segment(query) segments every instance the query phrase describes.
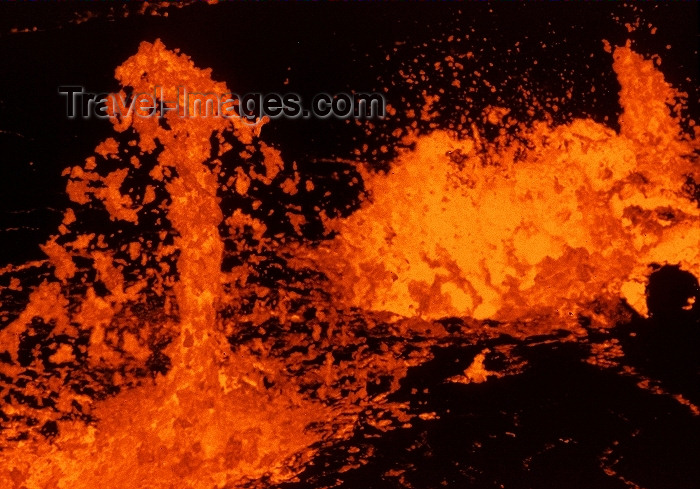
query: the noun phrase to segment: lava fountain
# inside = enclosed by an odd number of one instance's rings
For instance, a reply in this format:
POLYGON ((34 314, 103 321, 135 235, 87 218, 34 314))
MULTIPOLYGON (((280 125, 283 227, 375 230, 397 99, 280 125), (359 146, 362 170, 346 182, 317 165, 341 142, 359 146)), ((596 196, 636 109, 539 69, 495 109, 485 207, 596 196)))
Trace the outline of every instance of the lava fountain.
MULTIPOLYGON (((217 117, 191 119, 168 113, 166 130, 156 118, 142 118, 132 114, 115 120, 115 131, 131 133, 128 145, 137 146, 142 156, 162 148, 149 174, 167 193, 163 218, 170 222, 174 236, 172 244, 156 246, 148 260, 140 251, 143 239, 123 245, 133 261, 151 260, 163 265, 155 272, 170 271, 165 258, 175 252, 177 280, 168 287, 177 324, 177 339, 168 346, 173 369, 154 383, 128 390, 93 407, 78 405, 100 421, 97 427, 58 421, 59 438, 49 447, 20 442, 10 453, 5 449, 2 478, 6 487, 191 487, 225 487, 240 479, 267 476, 272 480, 289 475, 289 458, 308 458, 308 447, 318 437, 305 429, 309 424, 327 419, 326 409, 281 386, 276 396, 263 386, 261 368, 253 357, 233 356, 222 332, 217 329, 217 308, 222 300, 224 278, 221 271, 223 245, 218 228, 223 219, 216 195, 218 187, 216 166, 204 166, 213 150, 209 139, 228 131, 244 144, 251 144, 256 129, 237 120, 217 117)), ((139 301, 145 289, 155 284, 145 273, 130 283, 121 272, 123 265, 112 250, 98 244, 106 237, 80 234, 60 245, 57 236, 44 247, 60 281, 40 284, 20 318, 1 332, 1 343, 12 358, 11 366, 3 364, 3 375, 22 376, 18 353, 27 320, 55 324, 51 335, 79 335, 79 330, 91 331, 85 354, 93 365, 119 360, 118 356, 144 360, 149 354, 143 338, 125 333, 114 348, 109 348, 105 330, 127 303, 139 301), (62 294, 78 270, 73 260, 77 255, 92 261, 108 293, 100 294, 90 285, 72 311, 62 294)), ((67 170, 69 195, 74 203, 85 205, 93 199, 102 203, 112 221, 138 223, 139 215, 156 197, 154 187, 146 187, 140 196, 120 192, 128 172, 142 167, 137 156, 128 160, 130 167, 110 171, 109 164, 120 157, 120 145, 111 137, 95 149, 106 168, 102 176, 93 156, 82 165, 67 170)), ((141 93, 155 86, 186 86, 201 92, 228 93, 226 85, 212 81, 208 70, 198 70, 187 57, 167 50, 162 43, 143 43, 135 55, 118 68, 115 75, 122 85, 141 93)), ((54 364, 70 364, 73 349, 66 346, 55 353, 54 364)), ((68 210, 61 234, 69 236, 74 213, 68 210)), ((71 410, 75 399, 59 399, 56 411, 71 410)), ((5 414, 18 414, 12 405, 3 407, 5 414)), ((174 87, 166 99, 178 100, 174 87)), ((151 323, 150 328, 166 327, 151 323)))
POLYGON ((362 208, 349 217, 329 223, 337 237, 308 252, 308 257, 334 279, 337 296, 353 306, 433 319, 450 316, 513 321, 543 317, 577 318, 597 300, 624 298, 639 314, 646 315, 645 291, 652 264, 674 264, 696 276, 700 275, 698 245, 700 241, 699 210, 685 188, 689 176, 697 177, 695 158, 698 147, 696 138, 683 133, 677 116, 682 95, 673 89, 652 63, 626 47, 615 48, 613 66, 621 86, 620 133, 586 118, 557 126, 543 120, 527 127, 520 121, 502 120, 511 110, 494 106, 489 117, 497 124, 521 126, 517 137, 503 135, 494 141, 486 141, 475 131, 472 138, 457 138, 444 130, 409 138, 416 148, 404 151, 385 173, 364 172, 364 183, 369 195, 362 208))
MULTIPOLYGON (((401 405, 387 400, 409 368, 432 358, 431 348, 451 336, 436 319, 457 315, 468 320, 537 321, 538 327, 519 329, 521 337, 563 327, 580 333, 577 317, 594 314, 594 303, 626 300, 641 316, 646 314, 645 290, 651 265, 671 264, 700 277, 700 212, 684 187, 689 178, 697 179, 697 134, 682 133, 678 93, 652 63, 625 46, 611 52, 620 85, 620 132, 583 118, 561 126, 548 121, 508 121, 518 132, 487 141, 475 128, 472 137, 460 138, 442 130, 408 138, 415 146, 402 152, 384 174, 359 167, 368 197, 350 217, 323 220, 334 237, 319 243, 284 244, 268 237, 264 223, 238 209, 227 215, 221 207, 221 191, 246 195, 251 184, 278 185, 295 193, 299 178, 279 182, 281 153, 260 140, 260 126, 221 117, 179 117, 175 111, 155 119, 126 114, 113 119, 115 135, 100 143, 83 164, 66 169, 67 192, 72 202, 56 235, 43 245, 52 275, 32 290, 28 305, 0 334, 3 430, 0 434, 0 482, 15 489, 105 487, 121 488, 239 487, 262 480, 269 485, 293 479, 326 442, 349 436, 361 415, 380 431, 388 428, 387 416, 408 427, 412 418, 401 405), (283 290, 281 300, 265 300, 272 291, 248 279, 256 272, 254 259, 224 272, 225 240, 244 232, 257 236, 257 246, 287 257, 291 269, 310 271, 296 292, 283 290), (255 340, 231 343, 245 328, 264 330, 255 340), (144 364, 164 363, 158 376, 144 375, 144 364), (387 380, 384 394, 369 394, 369 385, 387 380), (221 159, 234 153, 240 164, 232 172, 221 159), (109 221, 109 226, 86 231, 98 217, 109 221), (270 340, 271 317, 283 325, 270 340), (407 353, 394 339, 413 343, 407 353), (363 315, 362 327, 352 322, 352 314, 363 315), (369 347, 372 335, 380 346, 369 347)), ((229 93, 228 88, 185 56, 157 42, 142 42, 137 53, 116 69, 122 99, 163 86, 165 100, 178 101, 178 85, 198 92, 229 93)), ((466 371, 462 382, 484 382, 489 376, 482 353, 466 371)), ((491 124, 505 124, 508 107, 493 107, 491 124)))

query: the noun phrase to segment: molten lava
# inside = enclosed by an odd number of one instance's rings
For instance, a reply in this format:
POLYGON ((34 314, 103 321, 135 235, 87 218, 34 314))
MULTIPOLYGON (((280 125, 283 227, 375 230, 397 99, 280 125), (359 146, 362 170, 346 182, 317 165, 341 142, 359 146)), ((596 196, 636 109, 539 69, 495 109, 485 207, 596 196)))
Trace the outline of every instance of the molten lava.
POLYGON ((696 171, 690 157, 698 147, 697 140, 682 133, 678 118, 670 112, 680 95, 669 86, 650 60, 646 60, 626 46, 615 49, 613 67, 621 84, 620 101, 623 110, 619 133, 590 120, 577 120, 559 127, 543 121, 523 128, 518 135, 484 143, 480 137, 457 139, 442 130, 412 138, 416 149, 404 151, 386 173, 364 172, 364 182, 370 196, 361 209, 347 218, 329 224, 338 237, 307 253, 333 280, 338 296, 353 306, 427 318, 462 316, 509 321, 546 316, 576 317, 598 299, 622 297, 641 314, 646 314, 645 287, 651 264, 672 264, 699 276, 700 211, 684 190, 685 179, 696 171))
MULTIPOLYGON (((346 218, 324 219, 334 238, 318 244, 293 245, 273 239, 262 221, 238 209, 226 215, 221 206, 222 191, 246 196, 251 185, 279 185, 286 193, 295 193, 301 177, 280 179, 281 153, 260 141, 260 127, 221 117, 184 118, 171 111, 163 119, 124 116, 114 120, 114 136, 96 146, 95 154, 65 172, 71 205, 56 235, 43 246, 53 275, 31 291, 29 303, 16 320, 0 332, 0 348, 8 360, 0 363, 6 422, 0 434, 0 483, 8 488, 236 488, 254 480, 275 483, 293 479, 327 442, 349 437, 360 418, 380 431, 435 418, 434 413, 409 414, 401 403, 388 400, 410 368, 431 358, 431 348, 451 338, 444 325, 428 321, 449 316, 525 322, 536 318, 549 329, 567 326, 578 333, 580 314, 594 315, 593 304, 624 299, 643 316, 647 312, 644 294, 651 264, 672 264, 700 277, 700 210, 682 188, 695 169, 691 156, 698 148, 697 137, 683 134, 675 106, 679 96, 653 64, 625 46, 615 50, 613 67, 622 86, 620 132, 586 119, 558 126, 546 121, 521 125, 517 135, 486 142, 475 129, 473 137, 458 139, 443 131, 413 136, 414 149, 403 151, 385 174, 361 169, 368 195, 360 209, 346 218), (251 280, 262 249, 289 256, 291 265, 316 271, 316 275, 271 288, 251 280), (225 236, 254 257, 224 272, 225 236), (234 169, 224 168, 221 157, 236 152, 241 163, 234 169), (145 364, 163 360, 160 375, 143 375, 145 364), (109 226, 86 231, 98 219, 109 220, 109 226), (49 344, 49 357, 40 353, 38 343, 49 344), (382 394, 369 392, 382 383, 382 394), (12 386, 22 384, 22 397, 12 386)), ((115 71, 124 96, 163 86, 166 100, 175 100, 177 85, 199 92, 228 93, 229 89, 183 55, 147 41, 115 71)), ((485 368, 486 348, 454 382, 479 383, 504 375, 485 368)), ((495 107, 490 122, 499 125, 509 110, 495 107)), ((305 218, 293 209, 286 213, 297 229, 305 218)), ((523 337, 543 330, 538 328, 519 330, 523 337)))
MULTIPOLYGON (((148 357, 147 330, 166 326, 150 323, 135 336, 127 331, 113 332, 122 337, 110 344, 106 332, 128 302, 136 302, 153 282, 148 275, 167 273, 169 266, 165 259, 176 250, 177 280, 167 285, 176 304, 177 338, 167 349, 172 365, 168 375, 92 406, 90 398, 62 391, 57 411, 72 411, 74 402, 100 422, 98 427, 58 420, 59 439, 52 445, 18 444, 5 458, 3 479, 13 487, 145 487, 145 481, 152 481, 152 487, 223 487, 241 478, 288 477, 288 458, 305 459, 310 454, 304 449, 319 438, 305 427, 329 419, 325 407, 304 399, 282 382, 273 392, 263 386, 263 373, 276 376, 273 364, 259 365, 255 358, 242 352, 232 356, 226 339, 217 328, 217 306, 222 302, 224 278, 221 271, 223 245, 217 226, 224 220, 217 201, 217 171, 204 166, 212 151, 210 138, 229 131, 245 144, 252 142, 254 128, 238 121, 219 118, 184 118, 168 113, 166 130, 156 118, 129 117, 115 121, 116 132, 129 131, 133 138, 127 143, 146 155, 163 146, 149 175, 166 190, 168 198, 160 203, 175 235, 171 245, 159 244, 147 259, 143 237, 125 245, 133 261, 153 259, 159 267, 128 282, 122 272, 125 264, 112 249, 100 244, 106 236, 80 235, 59 246, 55 238, 44 246, 60 282, 44 283, 33 292, 30 303, 17 321, 1 332, 2 342, 17 366, 2 365, 3 375, 22 375, 19 360, 20 338, 28 322, 39 320, 54 325, 51 335, 79 336, 80 329, 91 332, 85 354, 95 369, 125 359, 144 362, 148 357), (78 270, 73 259, 80 256, 92 261, 107 294, 98 294, 90 284, 79 303, 72 310, 62 293, 78 270)), ((140 212, 154 199, 152 187, 137 196, 121 190, 128 172, 141 167, 138 156, 128 161, 132 168, 110 169, 122 149, 112 137, 95 149, 105 167, 102 175, 93 156, 65 173, 69 176, 68 193, 76 204, 100 201, 112 220, 138 221, 140 212)), ((167 50, 161 42, 141 44, 139 52, 116 70, 120 83, 142 93, 154 85, 187 86, 202 92, 227 93, 225 84, 212 82, 208 71, 196 69, 187 57, 167 50)), ((63 224, 69 227, 75 214, 69 209, 63 224)), ((59 349, 55 355, 72 356, 67 350, 59 349)), ((15 415, 15 408, 10 404, 4 412, 15 415)), ((176 94, 166 92, 169 100, 175 100, 176 94)), ((66 363, 67 358, 56 358, 55 363, 66 363)), ((36 408, 37 415, 47 417, 44 412, 36 408)))

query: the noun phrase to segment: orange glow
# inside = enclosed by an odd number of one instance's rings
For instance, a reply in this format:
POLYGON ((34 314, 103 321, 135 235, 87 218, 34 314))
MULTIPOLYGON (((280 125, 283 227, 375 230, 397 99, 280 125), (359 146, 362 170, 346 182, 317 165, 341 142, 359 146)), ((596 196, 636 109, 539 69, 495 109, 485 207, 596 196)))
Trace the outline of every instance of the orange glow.
MULTIPOLYGON (((406 406, 367 391, 384 376, 394 393, 408 370, 432 357, 431 348, 450 336, 444 326, 429 321, 452 316, 512 322, 510 333, 524 337, 563 327, 582 335, 577 315, 596 316, 592 304, 626 301, 641 315, 646 315, 645 289, 652 264, 673 264, 700 277, 700 209, 682 191, 686 176, 695 172, 688 155, 699 149, 697 138, 682 134, 676 92, 652 63, 625 46, 613 48, 613 66, 621 86, 620 133, 586 118, 557 126, 546 120, 520 125, 519 134, 488 141, 478 133, 459 139, 444 130, 407 137, 416 147, 402 152, 385 173, 372 172, 358 164, 368 195, 359 210, 345 218, 324 218, 325 229, 338 235, 322 243, 281 244, 270 237, 266 224, 239 209, 226 216, 221 208, 220 189, 246 197, 252 184, 278 185, 287 196, 315 187, 297 173, 278 184, 284 165, 281 152, 259 140, 261 126, 219 117, 183 118, 169 112, 163 125, 155 118, 123 117, 114 120, 114 135, 97 145, 92 156, 65 171, 70 206, 57 233, 42 246, 54 275, 32 290, 29 304, 17 319, 0 332, 0 343, 13 363, 0 363, 0 374, 17 379, 29 367, 36 373, 26 391, 41 400, 48 391, 61 392, 52 410, 13 401, 2 408, 14 421, 0 433, 0 487, 19 489, 81 488, 234 488, 256 480, 275 483, 293 479, 325 444, 349 437, 362 414, 380 431, 391 429, 389 419, 407 427, 416 418, 434 419, 434 413, 407 414, 406 406), (247 251, 272 250, 290 258, 292 266, 322 272, 327 278, 308 278, 306 295, 280 285, 278 290, 249 282, 257 258, 224 273, 224 224, 234 237, 250 232, 257 243, 247 251), (75 375, 95 397, 69 387, 68 368, 49 373, 36 358, 30 366, 21 366, 21 335, 49 324, 56 344, 50 360, 60 366, 76 361, 77 352, 60 338, 87 338, 82 348, 87 367, 75 375), (137 226, 154 210, 162 211, 157 232, 114 248, 108 235, 80 231, 79 213, 90 205, 98 206, 113 224, 137 226), (305 329, 285 333, 283 344, 258 338, 232 347, 226 338, 250 326, 273 335, 271 320, 305 329), (262 166, 236 169, 234 177, 222 182, 221 156, 236 149, 244 162, 258 156, 262 166), (154 377, 136 374, 153 356, 156 344, 162 344, 171 369, 154 377), (157 153, 149 186, 131 188, 129 177, 157 153), (48 443, 37 431, 47 423, 56 423, 57 435, 48 443), (359 328, 352 322, 353 306, 364 312, 366 324, 359 328), (411 349, 392 340, 397 337, 411 339, 411 349), (128 263, 144 268, 136 275, 127 272, 128 263), (36 429, 26 429, 27 418, 36 418, 36 429), (368 346, 370 334, 380 346, 368 346), (521 325, 538 319, 530 329, 521 325)), ((114 72, 123 91, 146 92, 162 85, 167 100, 175 100, 177 85, 201 92, 227 93, 230 89, 184 55, 168 49, 159 41, 145 43, 114 72)), ((503 375, 485 367, 486 348, 450 383, 481 383, 503 375)), ((289 207, 285 215, 299 236, 306 221, 301 212, 289 207)), ((487 121, 497 126, 510 117, 508 107, 491 107, 487 121)), ((436 97, 428 95, 420 118, 431 120, 436 97)))
MULTIPOLYGON (((339 236, 317 249, 307 250, 307 256, 332 277, 337 295, 353 306, 433 319, 451 315, 508 321, 548 316, 573 319, 598 299, 624 297, 641 315, 647 314, 644 293, 650 263, 677 265, 697 276, 700 271, 698 207, 681 191, 686 177, 694 171, 688 155, 698 148, 697 141, 682 134, 679 123, 667 107, 679 96, 652 64, 625 46, 614 50, 614 68, 621 85, 621 133, 589 120, 577 120, 559 127, 543 121, 522 129, 518 138, 505 138, 485 144, 476 132, 473 138, 456 139, 442 130, 411 138, 417 147, 400 155, 387 173, 363 173, 370 197, 361 209, 348 218, 328 224, 339 236)), ((508 109, 493 109, 493 118, 505 117, 508 109)))
MULTIPOLYGON (((217 326, 217 306, 222 300, 222 243, 217 227, 223 219, 216 195, 218 186, 215 173, 203 165, 211 156, 210 136, 230 132, 246 144, 252 142, 254 128, 221 118, 199 119, 169 117, 170 130, 159 127, 156 119, 127 118, 115 124, 115 131, 133 131, 142 155, 153 151, 156 141, 164 147, 151 174, 157 181, 174 171, 178 176, 164 184, 170 198, 166 215, 177 234, 172 245, 179 253, 177 263, 178 281, 171 287, 177 306, 177 338, 167 350, 174 368, 167 374, 93 406, 88 396, 79 397, 83 409, 100 420, 98 427, 59 420, 60 438, 53 444, 18 443, 11 452, 3 451, 0 475, 4 487, 46 488, 55 487, 145 487, 142 481, 154 481, 152 487, 221 487, 241 479, 268 476, 272 481, 290 476, 289 459, 306 460, 312 453, 305 449, 320 436, 305 429, 310 423, 329 419, 326 407, 302 398, 281 379, 272 393, 262 385, 264 374, 273 378, 280 374, 272 361, 261 365, 255 357, 240 351, 234 356, 217 326)), ((17 361, 20 334, 32 317, 58 323, 52 334, 78 334, 78 328, 91 331, 88 356, 95 367, 121 363, 126 358, 140 364, 151 354, 144 344, 148 331, 141 330, 141 337, 124 332, 119 343, 121 354, 105 337, 117 314, 129 301, 137 301, 146 284, 146 277, 127 284, 112 251, 99 245, 100 237, 80 235, 64 247, 52 240, 43 247, 62 282, 77 273, 72 256, 89 256, 110 295, 101 298, 90 285, 77 311, 69 311, 59 283, 44 283, 35 292, 21 317, 0 333, 0 341, 17 361)), ((138 52, 116 70, 117 80, 137 91, 147 91, 152 85, 185 85, 201 91, 227 92, 225 85, 211 81, 208 70, 198 70, 186 56, 173 53, 159 43, 142 43, 138 52)), ((116 170, 102 177, 96 172, 94 156, 84 164, 66 171, 70 178, 67 191, 75 204, 87 204, 90 195, 101 201, 112 219, 136 222, 142 205, 153 198, 152 189, 135 198, 119 190, 129 170, 116 170)), ((96 153, 107 159, 117 157, 120 148, 112 137, 96 147, 96 153)), ((267 151, 268 173, 274 171, 277 154, 267 151)), ((156 251, 157 260, 173 252, 165 245, 156 251)), ((139 258, 140 243, 135 241, 130 248, 133 258, 139 258)), ((20 372, 3 364, 3 374, 16 375, 20 372)), ((55 361, 70 355, 65 350, 57 350, 55 361)), ((73 399, 58 400, 69 411, 73 399)), ((72 210, 68 210, 65 222, 70 227, 72 210)), ((166 325, 150 324, 147 328, 160 328, 166 325)))

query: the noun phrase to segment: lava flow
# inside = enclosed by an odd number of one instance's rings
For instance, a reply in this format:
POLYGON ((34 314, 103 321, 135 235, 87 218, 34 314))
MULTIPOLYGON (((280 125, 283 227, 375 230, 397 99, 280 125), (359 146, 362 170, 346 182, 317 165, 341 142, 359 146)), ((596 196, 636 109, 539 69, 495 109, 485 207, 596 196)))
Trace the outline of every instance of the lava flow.
MULTIPOLYGON (((221 117, 180 117, 172 111, 157 119, 123 115, 114 120, 114 135, 98 145, 93 156, 65 171, 71 202, 57 234, 43 245, 50 276, 31 290, 28 304, 0 334, 0 416, 0 483, 8 488, 221 488, 292 481, 323 447, 350 436, 360 419, 380 432, 434 417, 434 412, 409 413, 404 404, 389 399, 409 370, 431 358, 433 346, 449 341, 451 335, 484 334, 477 328, 454 333, 435 320, 456 315, 475 324, 484 319, 534 325, 519 330, 522 337, 563 328, 580 333, 579 316, 595 317, 595 303, 627 301, 640 315, 647 315, 645 293, 651 265, 673 265, 700 277, 700 211, 684 187, 690 177, 697 181, 697 135, 683 134, 676 105, 683 96, 670 86, 654 65, 627 47, 615 48, 613 66, 621 86, 620 133, 587 119, 557 126, 547 121, 521 124, 518 133, 489 141, 479 135, 459 139, 443 131, 412 137, 415 148, 401 152, 386 173, 371 172, 358 164, 368 194, 360 208, 347 218, 322 219, 334 238, 316 243, 279 241, 256 216, 222 206, 224 193, 247 197, 252 186, 276 186, 294 194, 301 179, 286 177, 280 152, 260 140, 260 126, 221 117), (266 252, 288 259, 287 277, 271 284, 257 279, 266 252), (235 265, 223 266, 232 255, 235 265)), ((166 100, 176 100, 178 85, 199 92, 228 93, 229 89, 183 55, 158 42, 142 42, 137 53, 116 69, 122 97, 163 87, 166 100)), ((484 367, 485 349, 455 382, 478 383, 500 376, 484 367)), ((493 108, 492 124, 503 124, 508 108, 493 108)), ((292 207, 285 214, 294 227, 305 219, 292 207)))

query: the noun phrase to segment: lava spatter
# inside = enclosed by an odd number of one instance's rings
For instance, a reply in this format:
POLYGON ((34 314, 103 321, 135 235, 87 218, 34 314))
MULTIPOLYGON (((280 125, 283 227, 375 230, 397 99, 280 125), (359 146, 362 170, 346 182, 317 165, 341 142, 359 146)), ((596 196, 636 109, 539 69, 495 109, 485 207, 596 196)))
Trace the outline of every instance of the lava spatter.
POLYGON ((356 307, 434 319, 447 316, 468 316, 508 321, 544 316, 576 318, 598 299, 625 300, 642 315, 646 314, 645 289, 650 264, 672 264, 699 275, 700 211, 684 189, 685 180, 695 171, 691 155, 698 149, 697 139, 682 133, 679 120, 682 95, 672 88, 650 60, 646 60, 628 47, 617 47, 612 64, 622 87, 620 133, 585 118, 557 126, 545 121, 522 127, 516 138, 503 135, 490 143, 476 133, 473 137, 457 138, 442 130, 411 138, 416 149, 403 151, 386 173, 364 172, 365 186, 370 195, 359 212, 328 225, 338 236, 307 253, 332 279, 337 296, 356 307))
MULTIPOLYGON (((189 119, 167 114, 167 128, 156 119, 128 115, 114 120, 118 135, 101 143, 83 165, 67 170, 69 196, 76 205, 102 208, 117 226, 137 225, 156 213, 154 238, 74 233, 75 211, 68 209, 60 232, 43 247, 53 267, 55 278, 36 287, 23 314, 0 333, 6 360, 1 367, 5 382, 31 374, 26 367, 34 367, 33 390, 44 391, 48 401, 30 406, 16 398, 3 405, 3 414, 19 421, 27 416, 48 418, 54 428, 54 443, 35 445, 31 435, 10 450, 4 440, 2 480, 9 487, 172 487, 223 487, 240 479, 266 476, 273 481, 290 474, 290 458, 305 459, 310 453, 307 448, 320 436, 306 428, 329 418, 325 406, 304 398, 280 380, 272 391, 263 384, 263 372, 272 377, 278 374, 243 352, 231 355, 230 346, 218 327, 217 309, 224 300, 222 263, 223 244, 218 227, 224 220, 216 194, 219 187, 216 158, 232 147, 219 145, 219 154, 212 157, 211 136, 223 139, 222 133, 232 134, 243 146, 253 143, 255 127, 221 117, 189 119), (135 375, 122 364, 143 365, 153 355, 147 340, 163 328, 171 333, 164 351, 171 367, 165 376, 125 386, 122 377, 135 375), (28 322, 45 333, 42 338, 55 351, 49 360, 58 370, 42 371, 41 360, 23 361, 28 322), (129 174, 146 169, 152 183, 136 192, 127 186, 129 174), (119 323, 117 319, 136 302, 143 308, 137 324, 119 323), (93 372, 105 371, 113 389, 103 393, 93 372), (74 389, 66 379, 85 371, 82 390, 74 389), (97 424, 87 424, 72 414, 77 405, 78 411, 97 424), (151 294, 163 299, 155 304, 145 299, 151 294), (132 387, 103 401, 104 396, 119 392, 121 387, 132 387), (125 162, 120 156, 137 147, 125 162), (123 240, 116 249, 109 241, 123 240), (72 357, 75 349, 83 361, 72 357)), ((155 85, 166 86, 165 100, 176 100, 175 86, 203 92, 228 93, 225 84, 211 81, 209 70, 198 70, 186 56, 170 51, 160 42, 140 44, 139 51, 115 71, 122 86, 146 93, 155 85)), ((263 156, 270 171, 279 155, 269 151, 263 156)), ((5 427, 2 434, 8 442, 13 432, 5 427)))
MULTIPOLYGON (((552 343, 568 343, 563 362, 545 359, 526 379, 530 391, 551 372, 550 386, 568 385, 556 367, 567 364, 583 384, 589 368, 618 365, 619 342, 588 346, 579 317, 623 298, 644 315, 644 293, 650 264, 675 264, 697 276, 698 209, 683 189, 694 170, 689 154, 697 150, 696 138, 681 134, 676 104, 681 97, 654 66, 625 46, 615 49, 613 66, 622 86, 620 132, 583 118, 558 127, 549 121, 522 123, 516 138, 504 133, 492 142, 473 125, 470 137, 439 131, 409 138, 416 148, 403 151, 384 174, 359 169, 368 195, 360 209, 348 217, 331 219, 316 201, 313 216, 295 202, 272 209, 254 194, 262 187, 278 187, 285 196, 333 194, 283 160, 281 152, 260 140, 260 128, 233 119, 123 116, 114 121, 114 134, 96 147, 93 156, 65 171, 71 203, 55 236, 42 246, 51 275, 30 290, 29 304, 0 334, 1 483, 13 488, 76 487, 256 487, 290 482, 315 463, 317 454, 345 448, 325 488, 340 484, 335 476, 361 469, 373 455, 371 440, 392 431, 400 437, 435 422, 460 423, 466 405, 447 405, 455 399, 428 391, 483 387, 519 376, 552 343), (306 224, 316 218, 336 237, 319 243, 304 239, 306 224), (581 367, 574 349, 592 349, 589 365, 581 367), (285 233, 268 213, 288 223, 285 233), (516 344, 514 337, 532 339, 531 344, 516 344)), ((174 101, 178 85, 199 92, 227 93, 228 87, 158 41, 142 43, 137 53, 116 69, 122 97, 162 86, 165 100, 174 101)), ((511 113, 507 107, 493 106, 485 118, 496 127, 511 113)), ((491 437, 485 427, 478 437, 516 439, 518 411, 506 433, 491 437)), ((515 463, 522 468, 541 455, 535 447, 515 463)), ((423 117, 432 119, 434 98, 427 94, 423 117)), ((403 482, 409 466, 384 473, 403 482)), ((408 446, 412 450, 432 456, 426 443, 408 446)), ((479 456, 482 443, 471 439, 470 453, 479 456)), ((570 395, 563 395, 565 410, 574 411, 570 395)), ((485 395, 482 416, 494 410, 485 395)), ((567 444, 572 440, 562 434, 555 443, 567 444)))
MULTIPOLYGON (((229 194, 248 197, 253 185, 279 186, 285 194, 293 194, 300 180, 295 163, 289 176, 279 151, 258 140, 260 126, 223 118, 182 118, 173 110, 161 120, 127 113, 113 119, 115 134, 98 145, 84 163, 65 170, 71 204, 56 235, 43 245, 52 274, 31 291, 27 307, 1 332, 3 412, 10 422, 3 425, 0 481, 20 487, 237 487, 252 481, 274 484, 294 477, 320 448, 349 436, 361 417, 381 431, 411 424, 404 404, 387 400, 409 368, 424 362, 439 339, 448 337, 444 327, 423 322, 343 313, 331 304, 319 272, 294 275, 271 283, 258 268, 283 240, 270 236, 266 223, 238 208, 224 212, 229 194), (235 255, 238 265, 225 267, 226 255, 235 255)), ((153 86, 163 86, 165 101, 176 101, 175 87, 186 86, 192 91, 228 93, 226 85, 212 81, 209 70, 199 70, 187 57, 156 43, 142 42, 137 53, 116 69, 116 77, 124 88, 119 94, 149 92, 153 86)), ((289 206, 290 229, 300 227, 297 207, 289 206)), ((263 204, 251 198, 253 211, 263 204)))

